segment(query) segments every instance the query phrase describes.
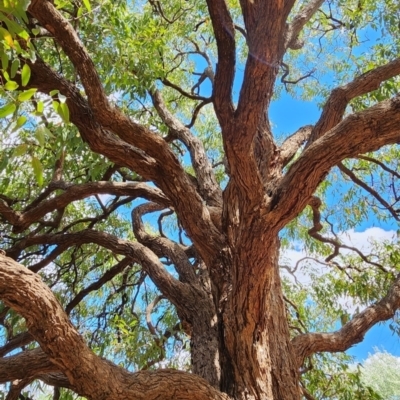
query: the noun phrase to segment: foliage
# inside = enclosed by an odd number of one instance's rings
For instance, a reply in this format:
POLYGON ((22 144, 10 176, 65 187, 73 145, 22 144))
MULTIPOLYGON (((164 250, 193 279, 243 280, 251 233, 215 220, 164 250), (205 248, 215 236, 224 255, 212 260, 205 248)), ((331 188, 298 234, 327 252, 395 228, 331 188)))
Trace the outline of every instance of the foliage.
MULTIPOLYGON (((191 235, 172 200, 155 190, 163 185, 136 169, 112 160, 112 155, 93 150, 93 144, 76 121, 74 105, 61 87, 41 87, 36 68, 38 59, 74 87, 82 100, 94 108, 82 77, 62 44, 29 11, 27 2, 5 1, 0 4, 0 44, 1 66, 0 111, 2 133, 0 139, 0 217, 1 247, 13 258, 42 277, 93 351, 130 371, 156 369, 160 366, 189 370, 191 332, 175 304, 155 282, 141 257, 119 253, 110 238, 149 245, 147 236, 165 238, 182 249, 197 278, 202 276, 204 267, 191 235), (158 207, 140 214, 139 220, 146 222, 144 238, 139 238, 135 214, 146 201, 159 202, 158 207), (89 230, 109 234, 101 244, 85 240, 89 230), (37 212, 24 226, 17 216, 29 214, 30 210, 37 212), (143 192, 134 192, 140 183, 146 186, 143 192), (83 196, 76 193, 91 186, 83 196)), ((219 188, 225 190, 231 181, 220 117, 215 110, 213 88, 218 59, 218 48, 206 2, 198 0, 183 2, 86 0, 73 2, 57 0, 54 5, 77 33, 95 68, 109 103, 127 116, 132 123, 139 124, 166 143, 192 181, 199 177, 197 149, 203 149, 219 188), (164 107, 180 122, 170 123, 154 100, 158 91, 162 93, 164 107), (189 139, 182 137, 185 129, 192 133, 189 139)), ((281 229, 281 270, 291 336, 320 331, 333 331, 385 296, 398 274, 400 252, 397 237, 390 241, 372 241, 366 251, 349 245, 345 236, 361 226, 387 224, 394 229, 400 218, 398 186, 400 154, 398 144, 392 144, 338 162, 320 183, 315 193, 322 202, 319 207, 305 206, 281 229), (302 253, 305 257, 296 264, 289 256, 295 252, 302 253)), ((397 1, 327 1, 309 19, 299 37, 303 43, 302 50, 289 49, 280 65, 273 101, 279 103, 282 94, 324 105, 332 89, 350 82, 355 77, 399 57, 397 1)), ((307 358, 300 385, 315 398, 333 399, 372 399, 399 394, 394 382, 387 373, 390 384, 372 378, 381 364, 394 362, 388 354, 373 355, 359 371, 348 368, 353 360, 342 354, 319 353, 307 358)), ((348 102, 344 115, 362 111, 395 95, 399 89, 398 75, 384 80, 378 88, 361 94, 348 102)), ((2 303, 0 313, 2 349, 14 338, 27 332, 25 319, 2 303)), ((247 47, 244 29, 234 32, 237 41, 238 71, 233 82, 233 104, 238 105, 245 64, 254 56, 247 47)), ((171 277, 178 281, 184 280, 175 260, 158 247, 151 249, 171 277)), ((227 1, 236 28, 245 24, 238 1, 227 1)), ((301 144, 282 171, 289 173, 305 148, 301 144)), ((133 140, 125 147, 126 159, 143 151, 133 140)), ((114 139, 123 134, 103 125, 100 130, 114 139)), ((281 136, 273 126, 274 139, 282 144, 289 135, 281 136)), ((63 389, 60 395, 63 400, 71 399, 73 392, 63 389)), ((37 347, 36 341, 29 340, 23 345, 29 349, 37 347)), ((291 13, 295 16, 304 2, 298 2, 291 13)), ((397 333, 400 329, 396 318, 391 327, 397 333)), ((163 160, 157 166, 164 175, 163 160)), ((172 178, 165 187, 175 186, 172 178)))

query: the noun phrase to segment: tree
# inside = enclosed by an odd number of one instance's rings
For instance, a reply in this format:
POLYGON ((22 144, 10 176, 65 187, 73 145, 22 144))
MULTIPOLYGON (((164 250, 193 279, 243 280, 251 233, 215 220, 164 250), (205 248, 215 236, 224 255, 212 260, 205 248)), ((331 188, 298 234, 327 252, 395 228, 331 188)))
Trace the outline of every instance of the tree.
POLYGON ((363 364, 362 367, 362 379, 367 385, 372 387, 376 392, 380 394, 383 399, 394 400, 398 399, 400 396, 400 388, 398 383, 399 371, 399 359, 386 352, 387 351, 381 352, 377 351, 372 355, 370 354, 363 364))
POLYGON ((344 356, 336 355, 362 340, 364 333, 376 323, 393 318, 400 305, 399 257, 396 242, 377 244, 372 256, 345 244, 336 232, 355 227, 367 217, 399 219, 397 170, 400 112, 400 99, 397 92, 400 67, 396 2, 310 0, 305 2, 246 0, 168 1, 93 1, 33 0, 28 3, 9 0, 1 4, 2 149, 0 209, 4 255, 0 255, 1 320, 5 341, 1 349, 0 382, 11 382, 8 399, 17 398, 25 386, 38 379, 55 387, 54 399, 63 387, 90 399, 163 398, 186 399, 310 399, 318 395, 337 399, 346 379, 350 379, 342 398, 366 398, 374 396, 341 367, 344 356), (280 139, 273 131, 268 112, 271 104, 282 90, 323 103, 318 121, 280 139), (308 291, 280 272, 279 252, 292 240, 301 241, 312 258, 330 271, 315 274, 312 289, 308 291), (186 342, 190 336, 191 372, 153 368, 186 342), (334 190, 342 183, 339 223, 330 222, 334 190), (362 308, 350 314, 337 300, 346 295, 362 308), (244 68, 242 83, 235 68, 244 68), (362 42, 365 35, 374 36, 370 43, 362 42), (344 326, 336 329, 340 316, 344 326))

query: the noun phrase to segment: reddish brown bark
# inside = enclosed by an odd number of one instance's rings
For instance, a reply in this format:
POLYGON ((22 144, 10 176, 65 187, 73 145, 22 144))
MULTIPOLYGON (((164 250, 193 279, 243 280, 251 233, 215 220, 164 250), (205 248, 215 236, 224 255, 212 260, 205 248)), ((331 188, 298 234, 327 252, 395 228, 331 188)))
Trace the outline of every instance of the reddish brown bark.
MULTIPOLYGON (((278 147, 274 140, 266 113, 271 100, 276 78, 286 50, 300 47, 298 40, 301 30, 322 4, 321 0, 311 0, 287 23, 294 1, 240 0, 245 27, 239 29, 246 38, 249 55, 246 63, 243 82, 236 109, 232 99, 236 57, 235 27, 225 0, 208 0, 207 4, 218 50, 218 61, 213 82, 212 102, 220 125, 228 169, 228 184, 221 190, 203 145, 195 134, 172 114, 159 91, 151 91, 154 108, 172 136, 189 150, 195 177, 186 173, 167 139, 134 121, 109 102, 94 64, 74 28, 49 0, 32 0, 28 10, 38 23, 50 33, 79 76, 86 94, 39 58, 27 62, 33 72, 28 86, 48 95, 55 88, 67 98, 71 121, 92 151, 103 155, 118 166, 140 174, 143 179, 154 182, 157 188, 143 183, 93 182, 78 185, 65 183, 59 170, 41 196, 21 210, 3 195, 0 200, 0 214, 18 236, 5 253, 15 259, 32 246, 57 246, 44 258, 29 269, 0 254, 0 299, 26 319, 29 333, 13 338, 1 349, 1 356, 36 339, 41 348, 0 359, 0 382, 19 380, 10 395, 15 397, 22 386, 37 378, 56 386, 67 387, 90 399, 161 398, 187 399, 300 400, 299 371, 306 357, 321 351, 343 351, 358 341, 373 324, 391 318, 400 305, 397 278, 385 299, 356 316, 338 332, 303 334, 291 340, 278 267, 279 231, 308 205, 312 206, 317 226, 318 206, 311 197, 330 169, 346 158, 399 142, 400 100, 398 96, 381 102, 361 112, 343 117, 350 99, 375 90, 384 81, 400 74, 399 59, 368 72, 332 92, 316 125, 303 127, 278 147), (192 374, 172 370, 146 371, 132 374, 97 356, 91 351, 66 316, 86 296, 133 263, 139 264, 165 297, 173 304, 191 336, 192 374), (35 273, 70 247, 93 243, 125 258, 103 274, 99 280, 78 293, 64 311, 50 290, 35 273), (145 198, 148 202, 131 212, 135 242, 89 228, 56 232, 64 208, 72 202, 100 194, 145 198), (142 215, 165 209, 175 212, 191 242, 191 247, 176 243, 162 235, 154 236, 145 231, 142 215), (177 276, 168 273, 160 259, 172 260, 177 276), (40 229, 25 235, 25 231, 35 225, 52 227, 44 234, 40 229), (288 167, 297 152, 297 159, 288 167)), ((105 217, 112 211, 102 205, 105 217)), ((309 231, 316 237, 320 228, 309 231)))

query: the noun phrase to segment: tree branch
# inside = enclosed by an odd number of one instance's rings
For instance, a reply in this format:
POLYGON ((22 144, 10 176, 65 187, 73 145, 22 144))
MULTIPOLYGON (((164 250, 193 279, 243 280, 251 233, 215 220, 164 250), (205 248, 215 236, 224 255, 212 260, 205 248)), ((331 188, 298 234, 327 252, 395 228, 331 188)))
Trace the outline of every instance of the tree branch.
POLYGON ((206 381, 196 375, 174 370, 144 371, 132 374, 117 366, 97 356, 88 348, 83 339, 72 325, 58 302, 48 287, 43 283, 38 275, 33 273, 23 266, 0 254, 0 297, 5 303, 25 318, 28 328, 48 357, 48 361, 65 374, 74 387, 77 394, 91 398, 136 398, 144 395, 149 400, 154 400, 167 393, 174 393, 175 399, 180 400, 187 400, 189 392, 191 400, 222 399, 228 400, 228 396, 211 387, 206 381))
POLYGON ((354 157, 361 153, 365 153, 374 151, 385 145, 397 143, 400 141, 399 133, 400 113, 400 95, 391 99, 383 101, 361 112, 350 115, 319 139, 306 148, 301 155, 291 166, 288 172, 282 179, 271 201, 270 206, 274 211, 267 217, 270 224, 280 229, 306 206, 317 187, 332 167, 345 158, 354 157))
POLYGON ((183 142, 190 152, 191 160, 199 185, 199 189, 200 193, 207 203, 213 206, 221 206, 222 198, 222 192, 217 182, 210 162, 206 154, 203 144, 199 138, 192 134, 190 130, 186 127, 175 117, 170 113, 165 104, 159 91, 155 90, 152 94, 153 103, 157 111, 164 123, 168 126, 171 131, 172 135, 176 136, 179 140, 183 142))
POLYGON ((191 264, 184 250, 181 246, 167 238, 159 236, 155 237, 146 233, 142 220, 143 215, 153 212, 162 210, 162 207, 154 203, 146 203, 135 208, 132 212, 132 220, 133 230, 138 241, 149 248, 160 257, 167 257, 173 262, 178 273, 181 281, 185 283, 189 283, 193 284, 197 282, 197 277, 191 264))
POLYGON ((298 38, 301 31, 305 25, 311 18, 319 8, 323 4, 324 0, 310 0, 307 4, 302 7, 296 16, 295 15, 290 24, 288 25, 285 37, 285 49, 289 48, 297 50, 303 46, 298 42, 298 38))
POLYGON ((366 332, 377 323, 392 318, 400 307, 400 274, 390 288, 387 295, 380 301, 368 307, 363 311, 355 316, 338 331, 331 333, 309 333, 298 336, 292 339, 292 343, 299 367, 303 364, 305 358, 317 352, 341 352, 345 351, 355 344, 362 341, 366 332))
POLYGON ((15 355, 7 357, 0 358, 0 383, 4 383, 16 380, 20 380, 26 378, 32 378, 42 374, 59 371, 59 368, 51 362, 49 358, 40 348, 37 348, 32 350, 26 350, 15 355))
POLYGON ((80 130, 83 138, 88 142, 92 150, 104 155, 117 164, 132 169, 147 179, 154 181, 172 202, 186 231, 196 245, 199 252, 204 260, 215 259, 219 253, 219 249, 224 243, 224 238, 213 225, 206 207, 189 177, 168 145, 161 136, 134 122, 117 109, 111 107, 108 103, 93 64, 85 49, 71 26, 54 7, 50 1, 36 0, 29 5, 29 10, 54 36, 79 73, 88 97, 88 103, 82 97, 77 88, 49 68, 40 59, 30 64, 33 75, 37 72, 36 81, 32 75, 30 85, 47 94, 52 90, 57 89, 67 97, 67 104, 70 110, 71 120, 80 130), (180 196, 184 192, 188 202, 182 202, 180 196))
POLYGON ((234 78, 234 74, 236 59, 235 28, 225 0, 207 0, 207 4, 216 40, 218 52, 218 59, 213 88, 213 97, 216 114, 223 130, 231 124, 233 116, 234 110, 232 99, 232 90, 234 78))
POLYGON ((0 199, 0 212, 13 226, 13 233, 19 233, 25 230, 33 223, 39 220, 48 213, 65 207, 73 201, 81 200, 90 196, 100 194, 105 194, 121 196, 141 197, 153 201, 160 203, 166 206, 169 205, 169 201, 159 189, 151 187, 143 183, 105 182, 90 182, 83 184, 76 185, 63 183, 50 184, 51 187, 55 187, 59 189, 64 189, 64 193, 48 200, 45 200, 33 207, 27 207, 27 212, 15 212, 3 202, 0 199))
POLYGON ((381 83, 395 76, 400 74, 400 57, 384 65, 367 72, 357 77, 351 82, 341 87, 334 89, 326 102, 319 120, 316 124, 306 146, 310 145, 340 122, 343 117, 347 106, 350 101, 356 97, 370 92, 379 88, 381 83))
POLYGON ((372 188, 355 175, 354 172, 347 168, 343 163, 338 163, 338 167, 341 172, 346 175, 356 184, 362 188, 366 191, 373 197, 385 208, 386 208, 395 220, 400 221, 400 217, 389 203, 372 188))
POLYGON ((299 149, 308 139, 314 126, 310 125, 302 127, 292 135, 285 140, 280 148, 280 160, 282 167, 286 166, 293 158, 299 149))

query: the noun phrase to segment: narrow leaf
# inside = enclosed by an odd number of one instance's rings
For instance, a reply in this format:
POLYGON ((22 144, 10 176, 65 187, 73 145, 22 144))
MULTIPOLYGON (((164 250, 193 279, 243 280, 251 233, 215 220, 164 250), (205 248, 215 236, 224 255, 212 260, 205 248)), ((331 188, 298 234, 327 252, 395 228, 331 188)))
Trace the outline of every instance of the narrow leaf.
POLYGON ((40 146, 44 147, 46 141, 45 132, 43 128, 43 126, 40 126, 35 132, 35 137, 37 140, 40 146))
POLYGON ((83 2, 86 8, 89 12, 91 12, 91 8, 90 1, 88 0, 83 0, 83 2))
POLYGON ((16 105, 14 103, 10 103, 5 106, 1 108, 0 109, 0 118, 3 118, 9 115, 13 114, 16 109, 16 105))
POLYGON ((29 100, 36 92, 38 90, 35 88, 31 89, 29 89, 20 93, 18 96, 18 100, 22 102, 25 101, 29 100))
POLYGON ((14 149, 12 156, 12 157, 16 157, 21 156, 25 154, 26 154, 27 150, 27 144, 24 143, 19 145, 14 149))
POLYGON ((22 86, 26 86, 29 81, 31 74, 31 70, 29 66, 30 65, 25 64, 24 65, 21 72, 21 80, 22 86))
POLYGON ((31 163, 32 161, 32 165, 37 182, 39 186, 42 186, 43 184, 43 168, 42 164, 38 158, 33 156, 32 155, 31 163))

